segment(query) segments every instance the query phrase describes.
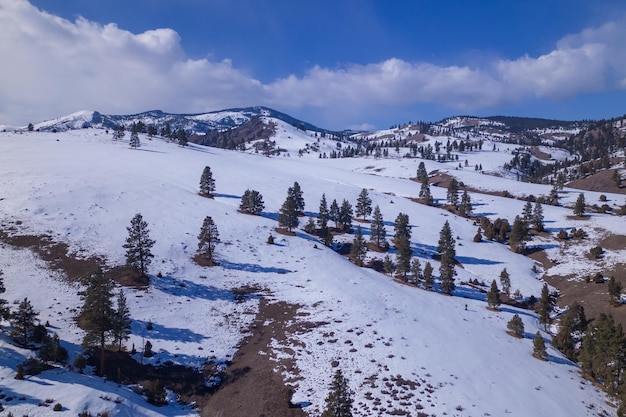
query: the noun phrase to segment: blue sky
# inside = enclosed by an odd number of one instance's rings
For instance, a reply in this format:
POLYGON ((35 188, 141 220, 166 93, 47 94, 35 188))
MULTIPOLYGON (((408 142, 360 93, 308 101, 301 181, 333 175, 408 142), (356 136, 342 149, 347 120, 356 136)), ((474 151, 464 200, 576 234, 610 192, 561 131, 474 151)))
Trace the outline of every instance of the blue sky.
POLYGON ((0 66, 0 124, 23 124, 85 109, 111 113, 134 113, 152 109, 174 112, 201 112, 241 106, 265 105, 326 128, 382 128, 412 120, 435 121, 454 114, 507 115, 567 119, 615 117, 626 113, 626 5, 622 0, 464 1, 405 0, 389 1, 361 0, 300 2, 284 0, 107 0, 0 0, 0 54, 12 65, 0 66))

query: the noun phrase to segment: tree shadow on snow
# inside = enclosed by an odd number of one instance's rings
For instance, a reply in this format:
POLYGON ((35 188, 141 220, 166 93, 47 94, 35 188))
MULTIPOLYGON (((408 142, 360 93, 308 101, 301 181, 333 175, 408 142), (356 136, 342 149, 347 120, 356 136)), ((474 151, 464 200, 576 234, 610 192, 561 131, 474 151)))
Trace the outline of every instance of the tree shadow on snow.
POLYGON ((218 300, 234 301, 235 296, 230 290, 218 288, 213 286, 203 285, 187 280, 179 280, 175 279, 170 276, 164 276, 161 278, 156 278, 152 280, 152 286, 156 289, 165 293, 193 299, 218 300))
POLYGON ((214 196, 215 197, 235 199, 240 199, 243 197, 241 196, 240 196, 229 194, 215 193, 214 196))
POLYGON ((464 265, 495 265, 503 263, 504 262, 490 260, 488 259, 481 259, 472 257, 456 256, 456 260, 460 263, 464 265))
MULTIPOLYGON (((156 323, 148 322, 141 320, 133 320, 132 327, 132 334, 136 336, 142 337, 148 340, 161 339, 159 340, 178 341, 188 343, 199 343, 206 339, 210 339, 210 337, 194 332, 188 329, 174 328, 170 328, 156 323), (150 324, 152 328, 151 331, 147 329, 150 324)), ((158 349, 157 342, 153 342, 155 345, 155 349, 158 349)))
POLYGON ((243 271, 255 273, 277 273, 282 274, 291 273, 292 271, 284 268, 268 267, 264 267, 260 265, 256 264, 242 263, 237 263, 221 260, 220 264, 223 268, 233 270, 243 271))

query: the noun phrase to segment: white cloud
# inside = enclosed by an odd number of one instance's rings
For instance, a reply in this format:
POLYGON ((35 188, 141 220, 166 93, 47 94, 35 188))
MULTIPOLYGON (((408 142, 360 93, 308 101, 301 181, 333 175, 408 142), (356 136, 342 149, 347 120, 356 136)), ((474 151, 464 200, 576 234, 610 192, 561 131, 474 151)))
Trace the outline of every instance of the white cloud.
POLYGON ((158 108, 178 112, 196 112, 230 107, 263 104, 285 111, 314 108, 322 117, 340 124, 357 124, 379 107, 396 107, 427 103, 470 112, 533 98, 561 99, 583 93, 626 88, 626 19, 564 37, 558 42, 554 50, 539 57, 524 57, 487 63, 484 67, 440 66, 427 63, 412 63, 396 58, 365 65, 350 65, 335 69, 314 66, 302 76, 294 75, 264 84, 234 66, 229 60, 188 59, 181 46, 179 35, 171 29, 154 29, 136 35, 111 24, 103 25, 80 18, 72 22, 39 10, 25 0, 0 0, 0 55, 4 63, 0 67, 0 123, 26 123, 73 112, 80 109, 98 110, 110 113, 129 113, 158 108))

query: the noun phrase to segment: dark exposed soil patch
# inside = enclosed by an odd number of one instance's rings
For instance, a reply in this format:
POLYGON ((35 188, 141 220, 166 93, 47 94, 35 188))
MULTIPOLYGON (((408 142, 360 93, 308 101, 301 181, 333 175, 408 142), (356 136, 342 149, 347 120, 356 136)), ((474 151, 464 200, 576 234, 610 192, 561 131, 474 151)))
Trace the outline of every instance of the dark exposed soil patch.
POLYGON ((294 370, 295 364, 293 359, 276 362, 270 359, 270 344, 272 339, 285 340, 285 330, 289 322, 293 320, 299 307, 282 302, 272 303, 266 300, 261 300, 258 314, 251 328, 253 335, 245 341, 234 357, 224 376, 224 381, 220 388, 201 405, 201 416, 218 416, 241 417, 257 416, 276 417, 296 417, 305 416, 303 411, 290 403, 290 391, 285 385, 281 374, 276 369, 294 370))
POLYGON ((103 259, 94 256, 82 257, 77 254, 72 254, 68 253, 68 245, 64 243, 55 242, 52 237, 45 235, 36 236, 32 235, 12 235, 3 230, 0 230, 0 241, 16 247, 30 249, 48 263, 52 269, 61 270, 70 282, 77 282, 95 271, 104 265, 103 259))
POLYGON ((567 184, 568 187, 574 188, 582 190, 602 192, 626 194, 626 188, 617 186, 616 182, 613 177, 615 171, 611 170, 607 170, 598 172, 585 178, 572 181, 567 184))

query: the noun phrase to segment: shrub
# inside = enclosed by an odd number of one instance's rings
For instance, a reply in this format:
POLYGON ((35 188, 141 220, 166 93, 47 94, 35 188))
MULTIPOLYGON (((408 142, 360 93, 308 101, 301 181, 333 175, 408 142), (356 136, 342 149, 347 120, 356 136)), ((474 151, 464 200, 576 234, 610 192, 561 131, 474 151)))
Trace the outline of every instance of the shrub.
POLYGON ((596 283, 600 283, 598 284, 604 283, 604 279, 603 275, 599 272, 593 276, 593 282, 596 283))
POLYGON ((602 247, 598 246, 594 247, 595 248, 590 249, 589 254, 592 259, 596 259, 600 257, 602 255, 603 251, 602 247))
POLYGON ((564 240, 569 238, 568 232, 563 229, 559 231, 557 235, 557 238, 564 240))
POLYGON ((601 196, 600 194, 599 200, 603 202, 606 202, 607 200, 607 199, 606 195, 602 194, 601 196))
POLYGON ((53 411, 62 411, 63 409, 63 407, 61 403, 56 403, 53 408, 53 411))

